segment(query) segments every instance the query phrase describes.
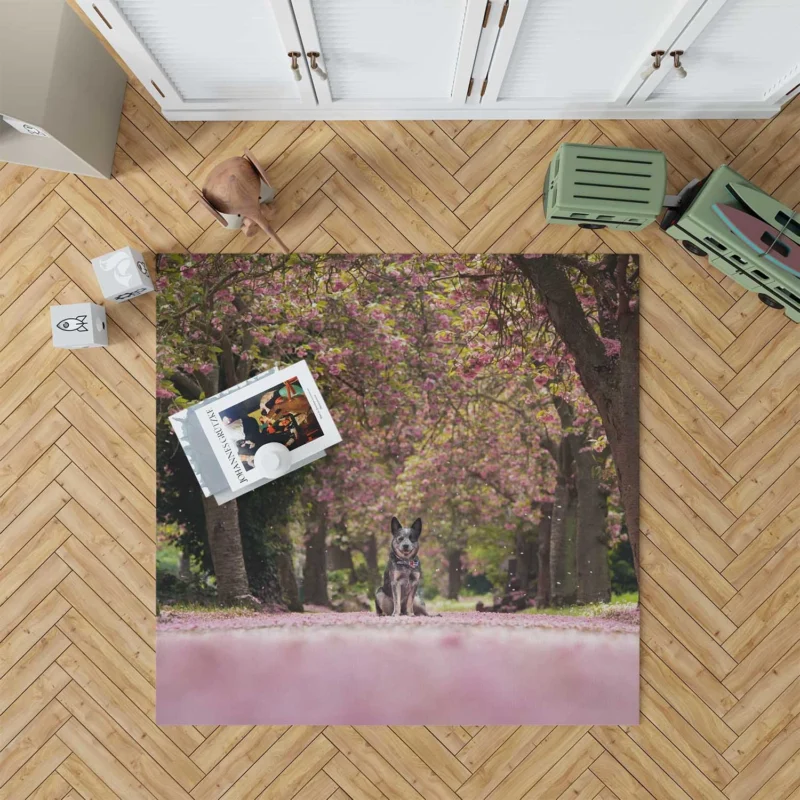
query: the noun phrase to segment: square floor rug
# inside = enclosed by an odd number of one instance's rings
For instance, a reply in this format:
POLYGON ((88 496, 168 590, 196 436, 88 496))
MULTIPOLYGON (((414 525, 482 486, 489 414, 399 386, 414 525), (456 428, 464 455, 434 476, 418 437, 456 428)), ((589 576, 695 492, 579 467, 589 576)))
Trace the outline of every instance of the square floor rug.
POLYGON ((637 724, 639 687, 638 540, 639 526, 638 261, 633 255, 181 255, 158 257, 158 542, 157 721, 162 724, 398 724, 454 725, 517 724, 637 724), (319 442, 325 408, 342 438, 295 470, 246 492, 217 494, 201 483, 169 419, 272 369, 289 367, 305 361, 308 378, 291 377, 225 408, 216 428, 233 473, 245 475, 275 441, 300 455, 319 442))

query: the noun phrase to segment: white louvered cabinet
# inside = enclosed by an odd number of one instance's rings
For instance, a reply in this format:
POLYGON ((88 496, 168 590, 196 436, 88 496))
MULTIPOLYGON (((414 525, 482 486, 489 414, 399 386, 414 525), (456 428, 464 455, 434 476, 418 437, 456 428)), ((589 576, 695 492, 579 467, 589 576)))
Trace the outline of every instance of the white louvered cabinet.
POLYGON ((800 49, 795 44, 800 23, 800 0, 75 0, 163 108, 166 118, 175 120, 256 119, 616 118, 636 117, 763 118, 776 114, 783 103, 800 92, 800 49), (679 50, 687 76, 681 80, 669 52, 679 50), (653 50, 665 52, 659 69, 651 70, 653 50))
POLYGON ((709 0, 695 17, 669 45, 668 51, 678 52, 686 75, 682 79, 671 61, 652 75, 638 90, 630 105, 638 107, 678 104, 703 110, 709 104, 748 102, 769 104, 783 102, 800 89, 800 46, 797 41, 800 28, 800 0, 709 0))
POLYGON ((656 2, 628 0, 510 0, 505 26, 499 31, 493 58, 488 70, 481 105, 512 109, 522 106, 559 107, 566 111, 570 109, 624 107, 641 82, 639 75, 656 42, 674 39, 704 0, 660 0, 656 2))
POLYGON ((487 0, 317 0, 291 0, 308 63, 313 55, 322 72, 314 70, 312 78, 320 108, 370 109, 380 105, 393 108, 444 108, 455 105, 463 107, 487 0))
POLYGON ((165 111, 190 113, 198 110, 212 118, 223 118, 226 112, 280 108, 290 110, 315 107, 316 102, 289 0, 77 0, 82 8, 165 111), (292 69, 291 52, 297 53, 297 70, 292 69))

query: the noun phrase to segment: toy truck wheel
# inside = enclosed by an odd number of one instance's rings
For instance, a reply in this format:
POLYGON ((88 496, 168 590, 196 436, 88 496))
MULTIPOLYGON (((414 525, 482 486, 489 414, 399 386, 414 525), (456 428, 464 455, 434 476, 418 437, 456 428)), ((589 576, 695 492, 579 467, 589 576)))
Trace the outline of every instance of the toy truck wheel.
POLYGON ((684 240, 682 242, 683 247, 689 252, 699 257, 703 257, 707 256, 707 252, 703 250, 690 241, 684 240))
POLYGON ((607 226, 601 224, 591 223, 579 223, 578 226, 579 228, 590 229, 594 230, 595 229, 603 229, 607 227, 607 226))
POLYGON ((774 309, 784 309, 783 305, 769 295, 763 293, 759 293, 758 297, 761 302, 767 306, 774 309))

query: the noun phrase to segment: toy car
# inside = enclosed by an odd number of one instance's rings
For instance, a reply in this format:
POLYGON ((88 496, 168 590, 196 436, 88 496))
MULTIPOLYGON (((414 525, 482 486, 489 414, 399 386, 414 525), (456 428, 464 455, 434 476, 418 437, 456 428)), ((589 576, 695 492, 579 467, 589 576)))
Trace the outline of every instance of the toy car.
POLYGON ((795 220, 792 211, 782 206, 728 166, 721 166, 679 196, 679 204, 667 210, 659 225, 668 235, 680 241, 687 250, 697 256, 708 256, 711 264, 746 288, 757 293, 762 302, 773 308, 783 308, 790 319, 800 323, 800 274, 787 265, 778 264, 785 251, 787 256, 800 249, 800 220, 795 220), (749 240, 741 227, 737 229, 732 220, 742 219, 730 211, 737 211, 752 221, 753 227, 761 227, 768 240, 759 244, 760 236, 749 240), (771 223, 781 226, 777 230, 778 236, 770 235, 767 228, 775 229, 771 223), (797 240, 790 238, 793 231, 797 240))
POLYGON ((573 223, 585 228, 600 228, 607 227, 626 230, 640 230, 656 220, 662 209, 667 179, 666 158, 661 151, 643 150, 576 144, 562 144, 549 166, 544 186, 544 206, 548 222, 573 223))
POLYGON ((768 306, 783 310, 790 319, 800 323, 800 216, 765 193, 728 166, 721 166, 701 180, 693 180, 676 196, 666 196, 666 157, 659 151, 572 144, 562 144, 549 166, 544 184, 543 199, 546 218, 549 223, 576 224, 580 227, 598 229, 606 227, 625 230, 640 230, 656 220, 665 205, 667 209, 660 223, 661 229, 696 256, 707 257, 712 265, 758 296, 768 306))

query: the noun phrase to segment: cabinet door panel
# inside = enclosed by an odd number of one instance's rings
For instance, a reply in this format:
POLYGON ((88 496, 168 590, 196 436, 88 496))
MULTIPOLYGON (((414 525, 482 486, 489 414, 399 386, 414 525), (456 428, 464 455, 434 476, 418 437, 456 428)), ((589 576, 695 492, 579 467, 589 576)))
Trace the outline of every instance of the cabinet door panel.
MULTIPOLYGON (((495 84, 487 98, 502 101, 567 101, 575 103, 607 103, 617 101, 634 71, 642 69, 641 63, 656 46, 662 33, 687 4, 688 0, 661 0, 657 3, 633 0, 529 0, 518 30, 504 74, 500 76, 490 75, 489 84, 495 84)), ((507 37, 505 29, 501 35, 501 41, 507 37)))
POLYGON ((98 11, 102 14, 98 27, 157 100, 170 109, 237 107, 241 108, 296 107, 316 103, 307 73, 304 81, 296 81, 290 67, 289 51, 299 50, 300 44, 288 0, 89 0, 78 0, 90 17, 97 21, 98 11), (154 73, 160 76, 158 80, 148 77, 154 73))
POLYGON ((800 47, 798 36, 800 29, 800 0, 728 0, 691 41, 685 36, 679 37, 670 49, 685 49, 682 61, 687 73, 686 79, 679 79, 675 69, 668 68, 661 81, 648 97, 651 102, 705 101, 710 103, 732 101, 758 102, 777 99, 800 80, 800 47))
POLYGON ((305 53, 321 52, 320 64, 328 76, 327 82, 314 75, 313 82, 320 105, 340 104, 352 107, 375 105, 398 107, 403 104, 437 104, 463 103, 486 0, 306 0, 293 0, 293 7, 305 53))

